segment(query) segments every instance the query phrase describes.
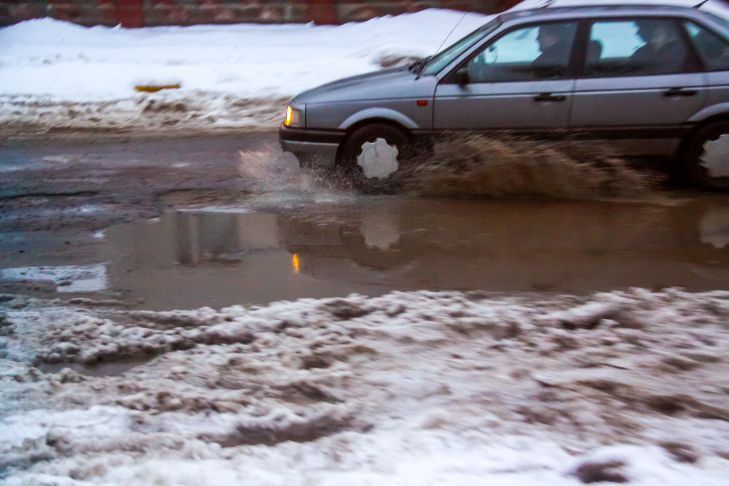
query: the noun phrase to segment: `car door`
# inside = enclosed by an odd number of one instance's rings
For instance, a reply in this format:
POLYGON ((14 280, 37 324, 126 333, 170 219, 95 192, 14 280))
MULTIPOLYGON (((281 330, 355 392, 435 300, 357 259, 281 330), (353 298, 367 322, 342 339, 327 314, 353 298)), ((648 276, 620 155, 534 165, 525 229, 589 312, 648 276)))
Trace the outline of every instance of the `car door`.
POLYGON ((610 19, 590 21, 584 75, 576 81, 571 120, 571 127, 576 140, 604 140, 609 147, 622 155, 639 156, 665 156, 674 154, 682 137, 688 131, 688 120, 705 105, 705 76, 679 22, 671 18, 660 18, 610 19))
POLYGON ((574 80, 573 71, 573 48, 577 30, 577 21, 563 21, 527 25, 512 29, 486 45, 442 80, 436 88, 434 106, 434 130, 464 129, 503 130, 522 132, 540 132, 567 129, 568 125, 574 80))

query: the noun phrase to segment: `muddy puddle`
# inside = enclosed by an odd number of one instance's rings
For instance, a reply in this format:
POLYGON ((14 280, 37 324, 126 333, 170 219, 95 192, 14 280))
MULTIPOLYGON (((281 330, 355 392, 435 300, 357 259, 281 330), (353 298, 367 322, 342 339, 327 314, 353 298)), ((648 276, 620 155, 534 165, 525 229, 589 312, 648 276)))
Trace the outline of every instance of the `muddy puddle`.
POLYGON ((84 297, 119 300, 133 307, 169 309, 225 306, 235 304, 264 304, 276 300, 347 295, 354 292, 372 295, 407 289, 452 289, 503 292, 561 292, 580 293, 637 286, 651 288, 678 286, 692 290, 729 289, 729 197, 706 195, 656 203, 577 201, 469 201, 391 197, 357 197, 321 195, 311 199, 288 199, 279 195, 272 199, 256 198, 218 206, 169 209, 158 219, 112 227, 102 232, 81 235, 5 234, 0 262, 0 290, 50 293, 63 298, 84 297))

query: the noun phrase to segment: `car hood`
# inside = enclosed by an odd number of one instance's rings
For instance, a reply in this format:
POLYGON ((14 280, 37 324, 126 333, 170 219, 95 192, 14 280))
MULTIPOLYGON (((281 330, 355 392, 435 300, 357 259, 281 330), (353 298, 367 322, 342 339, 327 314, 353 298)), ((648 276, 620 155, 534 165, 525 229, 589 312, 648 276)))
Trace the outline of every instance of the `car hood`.
POLYGON ((364 74, 346 78, 329 83, 304 92, 294 98, 294 102, 306 104, 348 101, 369 100, 389 98, 428 96, 433 94, 421 93, 420 83, 416 83, 416 74, 410 71, 405 67, 401 67, 364 74))

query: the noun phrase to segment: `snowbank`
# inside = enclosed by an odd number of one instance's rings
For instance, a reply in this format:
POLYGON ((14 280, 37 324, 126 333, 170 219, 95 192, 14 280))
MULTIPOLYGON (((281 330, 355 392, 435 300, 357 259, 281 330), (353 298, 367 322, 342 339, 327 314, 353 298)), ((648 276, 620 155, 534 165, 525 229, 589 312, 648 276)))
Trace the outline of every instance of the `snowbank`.
POLYGON ((237 307, 165 312, 133 311, 90 301, 60 302, 1 296, 6 310, 0 321, 0 477, 4 484, 94 484, 405 485, 567 486, 600 481, 615 481, 644 486, 724 485, 729 471, 729 291, 695 294, 674 290, 655 292, 638 289, 583 297, 497 297, 476 293, 442 292, 397 292, 378 298, 308 299, 256 308, 237 307))
POLYGON ((468 15, 446 10, 428 10, 422 12, 338 26, 290 25, 248 25, 173 27, 130 29, 99 27, 87 28, 51 19, 31 20, 0 30, 0 125, 55 127, 133 127, 137 126, 222 127, 261 125, 276 126, 287 99, 299 92, 336 79, 380 69, 382 65, 404 57, 429 55, 438 47, 456 23, 461 22, 451 37, 451 42, 484 23, 488 18, 474 13, 468 15), (135 86, 179 84, 180 88, 151 94, 136 92, 135 86))

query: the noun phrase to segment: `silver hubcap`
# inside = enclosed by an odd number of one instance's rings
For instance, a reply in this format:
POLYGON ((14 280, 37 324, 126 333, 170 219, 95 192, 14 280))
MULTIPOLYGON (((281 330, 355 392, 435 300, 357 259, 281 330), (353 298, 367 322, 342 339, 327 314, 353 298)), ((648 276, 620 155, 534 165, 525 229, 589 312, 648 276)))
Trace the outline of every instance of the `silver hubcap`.
POLYGON ((701 157, 701 164, 707 171, 709 176, 714 178, 729 177, 729 134, 723 134, 718 139, 707 141, 704 145, 704 151, 701 157))
POLYGON ((399 163, 398 158, 399 152, 396 146, 388 143, 384 138, 378 138, 373 142, 365 142, 362 146, 362 150, 360 154, 357 158, 357 163, 362 169, 365 177, 384 179, 388 177, 399 169, 399 163))

